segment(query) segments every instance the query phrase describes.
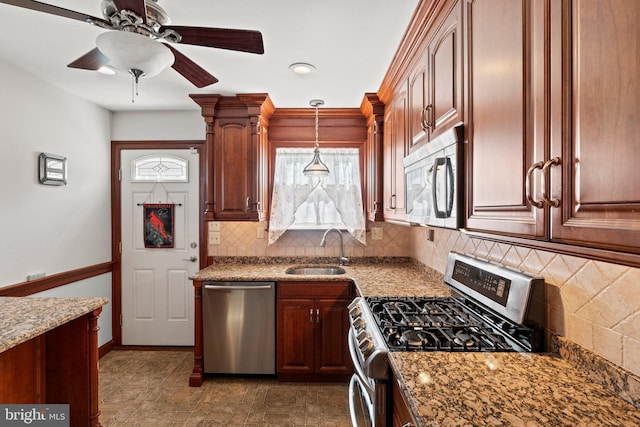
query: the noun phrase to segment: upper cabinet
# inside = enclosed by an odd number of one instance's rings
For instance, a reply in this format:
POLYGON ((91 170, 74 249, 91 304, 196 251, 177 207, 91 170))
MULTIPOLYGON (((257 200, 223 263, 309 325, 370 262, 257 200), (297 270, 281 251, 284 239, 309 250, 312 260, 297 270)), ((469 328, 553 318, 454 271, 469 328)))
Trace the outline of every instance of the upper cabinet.
MULTIPOLYGON (((545 157, 544 116, 544 12, 540 2, 527 2, 507 0, 485 1, 464 1, 466 51, 465 55, 466 87, 465 101, 466 105, 467 167, 467 228, 472 229, 514 234, 535 238, 544 237, 547 212, 535 208, 527 199, 525 183, 529 167, 545 157)), ((532 183, 533 191, 539 190, 539 183, 532 183)))
POLYGON ((446 1, 436 12, 433 24, 429 27, 426 38, 417 55, 408 77, 409 111, 408 117, 409 135, 409 150, 429 141, 462 120, 462 58, 461 13, 459 1, 446 1))
POLYGON ((406 125, 407 97, 406 86, 402 85, 400 90, 395 94, 391 103, 386 105, 384 117, 383 160, 383 212, 385 221, 396 222, 404 222, 406 213, 405 194, 405 184, 403 160, 407 153, 407 129, 406 125))
POLYGON ((383 154, 384 104, 381 102, 376 94, 366 93, 360 108, 367 121, 367 140, 365 146, 365 181, 366 193, 364 203, 368 221, 383 221, 383 154))
POLYGON ((207 125, 206 138, 206 154, 207 158, 205 202, 206 209, 204 213, 205 220, 251 220, 256 221, 266 219, 267 214, 266 207, 267 151, 267 137, 268 121, 275 108, 267 94, 244 94, 230 97, 215 95, 194 95, 190 96, 202 107, 202 114, 207 125))
POLYGON ((550 2, 551 12, 550 153, 540 174, 549 181, 548 193, 539 195, 551 213, 550 234, 552 241, 562 242, 618 250, 640 254, 640 145, 637 138, 640 133, 640 27, 638 23, 640 4, 637 0, 618 0, 614 2, 602 0, 574 1, 550 2))
POLYGON ((640 130, 640 75, 638 69, 640 30, 636 22, 640 12, 640 3, 635 0, 620 0, 614 8, 606 0, 518 2, 508 0, 488 2, 465 0, 465 25, 467 85, 468 171, 467 228, 584 247, 577 252, 625 262, 639 262, 626 254, 592 254, 592 247, 640 255, 640 169, 636 166, 640 155, 635 141, 640 130))

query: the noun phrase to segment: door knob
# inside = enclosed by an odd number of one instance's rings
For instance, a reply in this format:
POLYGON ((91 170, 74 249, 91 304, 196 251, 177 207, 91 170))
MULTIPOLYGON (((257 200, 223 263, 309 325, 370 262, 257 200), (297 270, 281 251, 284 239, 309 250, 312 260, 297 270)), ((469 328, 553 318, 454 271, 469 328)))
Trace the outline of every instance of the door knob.
POLYGON ((187 259, 181 259, 185 261, 196 262, 198 258, 196 257, 198 256, 192 256, 187 259))

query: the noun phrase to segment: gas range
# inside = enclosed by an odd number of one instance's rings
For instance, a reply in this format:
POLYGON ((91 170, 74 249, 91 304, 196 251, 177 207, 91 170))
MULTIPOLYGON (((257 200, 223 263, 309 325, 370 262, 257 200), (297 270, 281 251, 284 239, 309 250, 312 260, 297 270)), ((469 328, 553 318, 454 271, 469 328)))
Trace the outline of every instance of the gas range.
POLYGON ((452 252, 448 258, 445 282, 452 290, 452 295, 447 297, 429 296, 403 297, 358 297, 350 305, 349 312, 352 358, 362 376, 383 381, 388 375, 387 352, 410 351, 482 351, 505 352, 509 351, 530 352, 542 350, 545 320, 544 280, 491 262, 452 252))
POLYGON ((532 328, 499 318, 481 307, 471 304, 463 298, 445 297, 375 297, 365 299, 372 312, 374 318, 389 351, 531 351, 534 332, 532 328))

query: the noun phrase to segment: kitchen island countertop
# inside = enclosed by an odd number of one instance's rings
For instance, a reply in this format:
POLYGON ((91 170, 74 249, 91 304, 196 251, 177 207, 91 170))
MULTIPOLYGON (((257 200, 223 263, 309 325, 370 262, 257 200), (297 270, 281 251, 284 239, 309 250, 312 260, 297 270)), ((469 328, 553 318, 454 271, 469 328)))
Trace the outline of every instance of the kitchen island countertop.
POLYGON ((0 297, 0 353, 10 349, 18 345, 103 306, 108 303, 108 298, 72 297, 57 298, 53 297, 0 297))
MULTIPOLYGON (((514 353, 392 352, 389 357, 391 367, 418 426, 475 426, 484 425, 507 426, 640 426, 640 409, 593 380, 557 354, 514 353)), ((191 279, 202 281, 354 281, 361 296, 447 296, 451 294, 450 289, 444 285, 442 274, 407 260, 401 262, 355 263, 344 267, 346 271, 343 275, 292 275, 285 272, 290 266, 311 265, 296 261, 257 263, 247 259, 242 262, 214 264, 200 271, 191 279)))

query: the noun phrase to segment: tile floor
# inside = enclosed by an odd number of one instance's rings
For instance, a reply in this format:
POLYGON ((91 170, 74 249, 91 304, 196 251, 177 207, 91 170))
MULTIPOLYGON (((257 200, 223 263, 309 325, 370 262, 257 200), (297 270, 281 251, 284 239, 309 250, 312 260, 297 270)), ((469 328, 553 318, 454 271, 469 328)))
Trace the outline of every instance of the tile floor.
POLYGON ((117 426, 323 426, 351 426, 347 398, 348 388, 346 383, 283 383, 271 378, 207 378, 200 388, 188 387, 188 378, 193 366, 193 353, 185 351, 142 351, 114 350, 101 358, 99 372, 100 422, 104 427, 117 426))

